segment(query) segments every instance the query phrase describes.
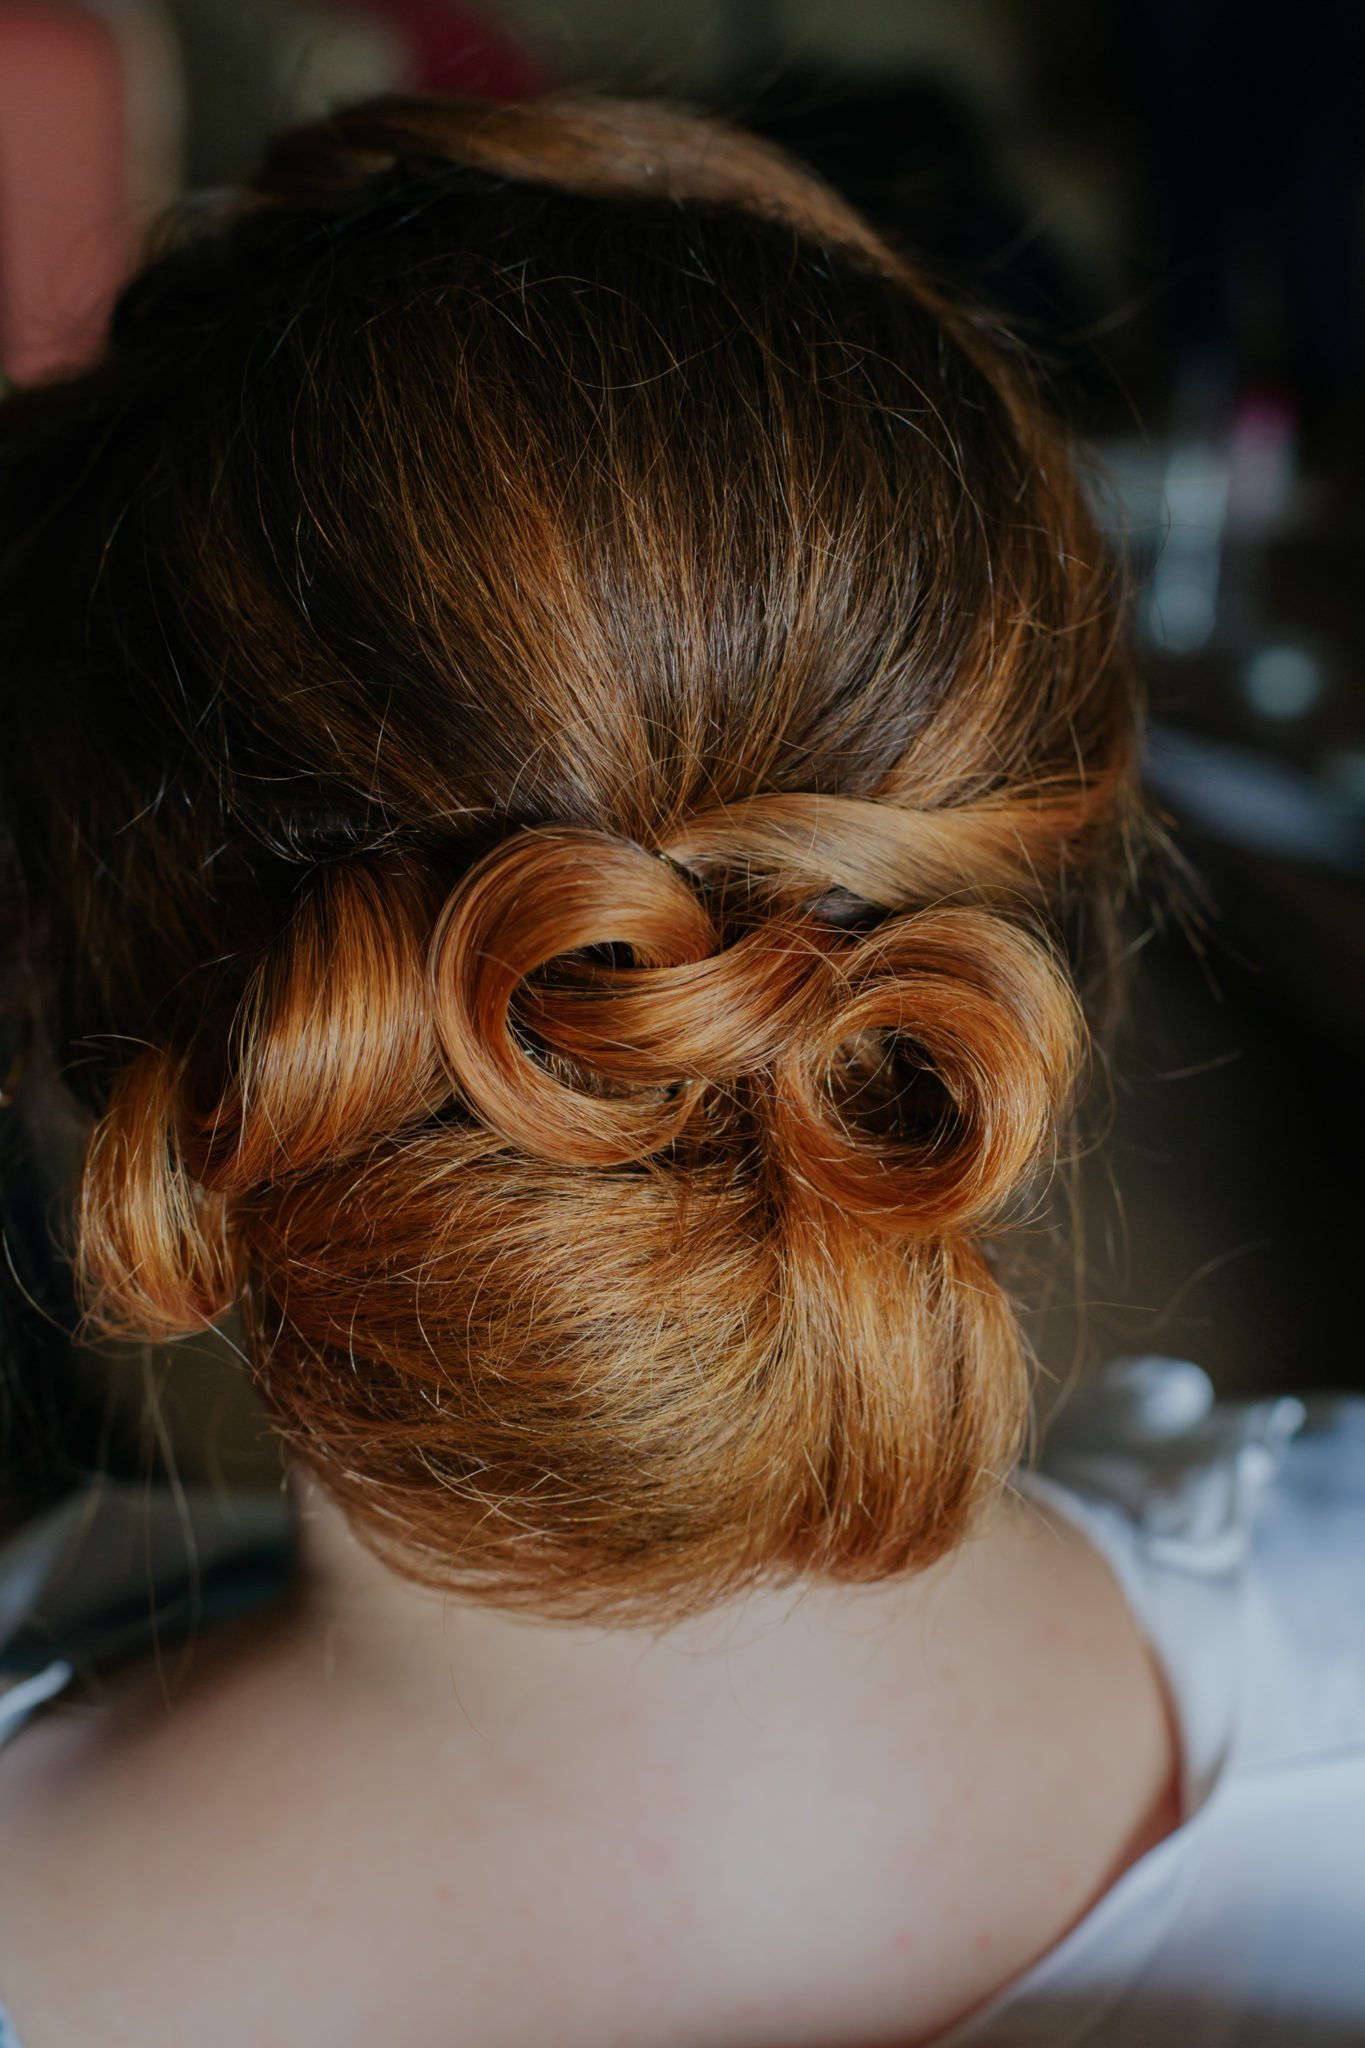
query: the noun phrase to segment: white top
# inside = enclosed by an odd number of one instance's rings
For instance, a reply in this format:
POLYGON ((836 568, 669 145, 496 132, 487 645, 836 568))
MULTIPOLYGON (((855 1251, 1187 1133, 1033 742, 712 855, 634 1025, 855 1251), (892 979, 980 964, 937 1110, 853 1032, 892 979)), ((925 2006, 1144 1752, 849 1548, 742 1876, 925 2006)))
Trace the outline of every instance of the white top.
MULTIPOLYGON (((935 2045, 949 2048, 1338 2048, 1365 2043, 1365 1399, 1215 1406, 1207 1377, 1182 1361, 1146 1359, 1113 1364, 1080 1392, 1049 1439, 1044 1476, 1021 1475, 1021 1488, 1072 1518, 1109 1561, 1166 1677, 1182 1749, 1184 1819, 1175 1832, 1137 1862, 1076 1927, 1025 1976, 935 2045)), ((262 1534, 278 1543, 279 1504, 242 1505, 202 1502, 197 1565, 217 1542, 245 1557, 262 1534), (224 1536, 208 1527, 211 1514, 232 1525, 224 1536)), ((59 1658, 0 1700, 0 1741, 72 1675, 59 1658)), ((33 1571, 34 1539, 24 1532, 0 1554, 0 1645, 22 1556, 33 1571)), ((22 2047, 0 2008, 0 2048, 22 2047)))
POLYGON ((1271 2048, 1325 2048, 1365 2042, 1365 1400, 1213 1407, 1210 1384, 1194 1366, 1144 1359, 1108 1368, 1045 1460, 1051 1476, 1022 1483, 1075 1521, 1109 1560, 1166 1676, 1183 1751, 1183 1824, 1139 1861, 1041 1962, 936 2048, 1271 2048))

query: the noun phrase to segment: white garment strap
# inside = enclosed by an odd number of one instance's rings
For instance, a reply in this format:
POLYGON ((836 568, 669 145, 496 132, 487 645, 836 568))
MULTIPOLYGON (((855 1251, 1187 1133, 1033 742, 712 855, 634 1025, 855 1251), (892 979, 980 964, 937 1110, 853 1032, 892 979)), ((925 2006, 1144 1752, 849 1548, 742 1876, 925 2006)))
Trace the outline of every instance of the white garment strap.
MULTIPOLYGON (((64 1689, 73 1676, 73 1667, 65 1659, 57 1659, 36 1674, 13 1685, 0 1696, 0 1746, 10 1739, 36 1709, 64 1689)), ((4 2048, 4 2035, 0 2032, 0 2048, 4 2048)))

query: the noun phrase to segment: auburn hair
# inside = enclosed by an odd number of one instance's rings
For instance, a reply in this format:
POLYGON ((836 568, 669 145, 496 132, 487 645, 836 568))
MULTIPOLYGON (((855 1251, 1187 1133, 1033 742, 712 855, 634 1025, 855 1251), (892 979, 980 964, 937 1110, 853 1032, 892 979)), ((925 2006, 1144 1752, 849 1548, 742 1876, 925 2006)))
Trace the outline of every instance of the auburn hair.
POLYGON ((53 930, 55 1028, 96 1120, 80 1193, 75 1257, 95 1328, 169 1338, 241 1309, 254 1373, 286 1439, 382 1553, 415 1577, 546 1616, 661 1619, 781 1574, 870 1580, 927 1564, 953 1545, 1017 1458, 1030 1395, 1023 1345, 990 1248, 1053 1161, 1084 1063, 1081 989, 1102 984, 1136 731, 1111 571, 1066 451, 1016 355, 981 317, 948 303, 831 191, 780 153, 725 126, 653 106, 589 100, 499 108, 412 98, 368 103, 280 140, 249 191, 186 209, 122 297, 99 365, 0 408, 0 643, 17 833, 53 930))

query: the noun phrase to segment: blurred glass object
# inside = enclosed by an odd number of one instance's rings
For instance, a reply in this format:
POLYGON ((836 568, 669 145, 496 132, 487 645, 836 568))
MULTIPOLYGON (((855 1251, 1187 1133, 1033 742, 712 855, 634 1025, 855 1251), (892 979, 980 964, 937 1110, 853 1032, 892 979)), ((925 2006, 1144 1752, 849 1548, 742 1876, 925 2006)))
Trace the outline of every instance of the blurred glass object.
POLYGON ((1146 632, 1153 644, 1172 654, 1190 654, 1202 648, 1212 637, 1216 621, 1231 472, 1226 449, 1210 439, 1176 439, 1167 458, 1162 488, 1169 527, 1152 579, 1145 610, 1146 632))
POLYGON ((1177 815, 1216 842, 1259 855, 1289 860, 1354 878, 1365 876, 1365 811, 1322 777, 1252 748, 1214 741, 1153 721, 1148 733, 1146 780, 1153 793, 1177 815))
POLYGON ((1264 646, 1251 655, 1243 667, 1242 685, 1249 707, 1261 717, 1275 721, 1299 719, 1318 706, 1325 692, 1325 679, 1321 662, 1310 647, 1290 642, 1264 646))

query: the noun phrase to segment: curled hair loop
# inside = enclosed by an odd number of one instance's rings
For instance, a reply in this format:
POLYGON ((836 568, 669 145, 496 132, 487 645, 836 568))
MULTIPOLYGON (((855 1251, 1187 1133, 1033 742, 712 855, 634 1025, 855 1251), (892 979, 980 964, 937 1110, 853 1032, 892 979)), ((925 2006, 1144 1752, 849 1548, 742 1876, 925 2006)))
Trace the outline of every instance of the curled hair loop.
POLYGON ((771 1110, 775 1142, 792 1177, 864 1224, 916 1239, 965 1235, 1001 1211, 1041 1157, 1073 1090, 1083 1038, 1078 1008, 1062 971, 1040 941, 985 912, 966 910, 920 913, 875 931, 843 958, 844 995, 809 1036, 776 1063, 771 1110), (917 1079, 930 1083, 928 1111, 917 1103, 917 1079))
MULTIPOLYGON (((585 828, 531 830, 515 836, 475 866, 453 893, 437 921, 427 972, 435 1027, 448 1067, 469 1106, 504 1140, 539 1158, 570 1165, 615 1165, 658 1151, 680 1131, 696 1104, 700 1083, 671 1063, 671 1074, 646 1074, 644 1087, 620 1097, 601 1096, 556 1076, 523 1043, 528 1020, 541 1023, 550 1054, 580 1055, 587 1031, 568 1032, 562 1047, 552 1036, 557 1007, 545 998, 515 1008, 522 985, 552 962, 593 949, 625 949, 641 968, 665 969, 702 963, 717 949, 717 933, 701 900, 680 873, 628 841, 585 828)), ((601 1074, 611 1065, 609 1045, 593 1036, 593 1070, 601 1074)))
POLYGON ((423 968, 431 913, 429 891, 417 869, 400 863, 381 866, 341 861, 320 869, 277 942, 267 948, 252 974, 237 1013, 228 1057, 228 1088, 211 1109, 186 1122, 184 1142, 188 1167, 203 1184, 225 1190, 259 1185, 324 1161, 341 1160, 378 1136, 422 1121, 448 1093, 426 1003, 423 968))
POLYGON ((77 1243, 77 1275, 85 1300, 99 1303, 98 1325, 104 1332, 160 1339, 204 1328, 236 1298, 241 1286, 240 1259, 230 1238, 224 1198, 199 1186, 186 1167, 182 1150, 184 1064, 151 1047, 138 1055, 117 1079, 107 1108, 92 1134, 81 1185, 77 1243))

